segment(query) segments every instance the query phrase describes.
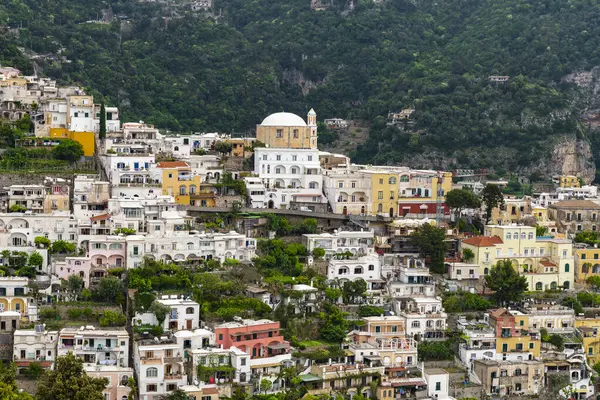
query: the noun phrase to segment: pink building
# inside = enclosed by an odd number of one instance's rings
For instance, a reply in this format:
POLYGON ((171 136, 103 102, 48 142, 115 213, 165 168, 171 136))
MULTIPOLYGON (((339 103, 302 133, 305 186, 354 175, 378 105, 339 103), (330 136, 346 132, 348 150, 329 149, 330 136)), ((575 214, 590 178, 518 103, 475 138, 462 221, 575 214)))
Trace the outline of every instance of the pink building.
POLYGON ((62 279, 67 280, 70 275, 78 275, 83 279, 85 288, 89 288, 91 261, 89 257, 66 257, 64 260, 54 261, 54 274, 62 279))
POLYGON ((283 337, 280 333, 280 323, 269 320, 241 320, 222 324, 215 327, 216 343, 226 349, 234 346, 242 351, 250 354, 252 359, 270 357, 289 353, 289 342, 285 341, 283 337))
POLYGON ((108 269, 125 267, 126 246, 125 236, 107 236, 105 237, 90 239, 89 244, 88 255, 91 261, 90 280, 92 284, 97 283, 100 279, 108 274, 108 269))

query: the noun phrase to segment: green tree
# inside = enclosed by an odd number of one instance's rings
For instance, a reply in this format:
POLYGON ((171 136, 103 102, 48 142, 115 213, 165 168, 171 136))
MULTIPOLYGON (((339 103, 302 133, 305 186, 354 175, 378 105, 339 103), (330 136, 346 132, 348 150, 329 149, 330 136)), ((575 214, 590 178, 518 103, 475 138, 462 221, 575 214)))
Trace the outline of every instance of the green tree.
POLYGON ((122 283, 120 279, 116 277, 111 276, 101 278, 97 287, 94 293, 94 297, 99 301, 103 302, 121 304, 124 300, 122 283))
POLYGON ((103 140, 106 136, 106 129, 107 131, 106 124, 106 110, 104 101, 102 101, 101 104, 100 112, 99 131, 99 138, 103 140))
POLYGON ((577 243, 583 243, 591 245, 598 243, 598 233, 594 231, 584 231, 576 233, 574 241, 577 243))
POLYGON ((444 229, 435 227, 429 223, 425 223, 415 230, 410 237, 412 244, 418 247, 422 257, 427 257, 432 271, 438 273, 445 273, 445 268, 444 264, 446 249, 447 251, 446 234, 444 229))
POLYGON ((125 236, 135 235, 136 233, 136 229, 126 228, 122 227, 124 228, 119 228, 115 229, 114 234, 117 235, 122 234, 125 236))
POLYGON ((325 256, 326 253, 324 249, 320 248, 314 248, 312 252, 313 256, 316 260, 321 259, 325 256))
POLYGON ((526 277, 519 275, 515 269, 514 269, 510 260, 499 260, 496 265, 491 268, 489 275, 485 275, 485 280, 486 286, 495 292, 493 297, 498 304, 503 305, 509 302, 515 302, 521 300, 525 291, 528 289, 528 286, 526 277))
POLYGON ((103 400, 103 396, 102 392, 108 383, 108 379, 104 378, 93 378, 87 375, 83 368, 83 360, 70 353, 65 356, 57 357, 55 364, 55 369, 47 372, 38 382, 35 400, 103 400))
POLYGON ((76 245, 75 243, 67 242, 63 240, 55 240, 57 241, 53 242, 50 248, 50 252, 53 254, 74 254, 77 249, 76 245))
POLYGON ((31 362, 27 370, 27 375, 32 378, 37 379, 38 379, 42 376, 45 371, 41 364, 37 362, 31 362))
POLYGON ((362 279, 358 279, 353 281, 346 281, 342 288, 342 296, 344 300, 344 303, 353 304, 360 303, 363 301, 367 291, 367 283, 362 279))
POLYGON ((162 326, 165 320, 166 316, 170 314, 171 310, 171 308, 157 301, 154 301, 150 307, 148 311, 154 314, 160 326, 161 325, 162 326))
POLYGON ((43 257, 40 253, 36 252, 33 252, 29 257, 28 264, 33 267, 39 268, 42 267, 44 261, 43 257))
POLYGON ((463 189, 455 189, 447 192, 446 194, 445 203, 449 208, 454 210, 456 221, 460 219, 462 211, 465 209, 475 209, 481 207, 481 201, 471 190, 463 189))
POLYGON ((548 230, 548 228, 544 226, 537 225, 536 228, 536 237, 539 237, 544 236, 547 234, 548 230))
POLYGON ((66 287, 69 292, 72 293, 75 301, 77 300, 80 294, 84 287, 84 283, 82 278, 79 275, 73 274, 68 277, 68 278, 66 282, 66 287))
POLYGON ((100 327, 106 327, 125 326, 126 322, 126 316, 121 312, 116 311, 106 310, 100 318, 100 327))
POLYGON ((84 154, 83 146, 78 142, 73 140, 67 139, 62 139, 59 144, 52 149, 52 156, 54 159, 67 161, 72 163, 80 159, 84 154))
POLYGON ((504 197, 498 186, 491 184, 487 184, 481 193, 482 201, 485 205, 485 209, 486 223, 490 221, 493 208, 500 207, 504 206, 504 197))
POLYGON ((9 209, 9 212, 12 213, 19 213, 27 211, 27 208, 21 205, 17 204, 13 204, 9 209))
POLYGON ((137 395, 137 387, 135 379, 133 377, 129 377, 128 379, 127 386, 131 389, 129 395, 128 394, 127 400, 135 400, 137 395))
POLYGON ((468 248, 464 248, 466 249, 463 249, 463 253, 462 255, 465 262, 469 263, 473 260, 475 256, 472 250, 468 248))
POLYGON ((232 143, 223 141, 217 141, 214 145, 214 149, 215 151, 224 155, 231 153, 232 149, 233 148, 232 143))
POLYGON ((37 248, 42 248, 49 249, 51 245, 51 240, 43 236, 38 236, 34 238, 34 243, 37 248))
POLYGON ((271 389, 273 385, 272 382, 268 379, 262 379, 259 384, 260 386, 260 391, 264 392, 265 394, 271 389))

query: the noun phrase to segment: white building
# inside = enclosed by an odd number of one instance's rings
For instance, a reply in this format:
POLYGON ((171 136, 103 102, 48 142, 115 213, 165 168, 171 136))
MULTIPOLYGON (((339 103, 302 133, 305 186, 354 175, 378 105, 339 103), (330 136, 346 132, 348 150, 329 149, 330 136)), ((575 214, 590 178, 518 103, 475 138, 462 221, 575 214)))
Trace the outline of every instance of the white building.
POLYGON ((192 349, 198 349, 210 347, 215 345, 215 333, 209 330, 201 328, 199 328, 192 331, 186 330, 181 330, 177 331, 173 334, 181 348, 183 348, 184 352, 188 351, 192 349))
POLYGON ((528 329, 538 331, 543 328, 550 334, 554 333, 561 334, 573 333, 575 330, 575 313, 573 309, 565 306, 549 304, 547 303, 539 303, 535 304, 530 304, 520 310, 529 316, 528 320, 529 324, 528 329))
MULTIPOLYGON (((194 330, 199 328, 200 318, 200 307, 198 303, 192 300, 180 298, 176 295, 167 295, 155 301, 171 308, 170 312, 166 317, 162 324, 163 331, 194 330)), ((136 314, 134 318, 134 324, 151 325, 160 325, 154 313, 136 314)))
POLYGON ((427 392, 429 397, 434 399, 443 400, 448 400, 454 398, 449 396, 449 384, 450 380, 449 373, 443 369, 437 368, 430 369, 424 369, 424 377, 427 383, 427 392))
POLYGON ((457 328, 462 331, 465 342, 459 345, 459 357, 462 363, 472 371, 472 364, 474 360, 485 359, 496 360, 496 335, 494 330, 486 323, 472 322, 468 322, 466 319, 462 318, 457 321, 457 328))
POLYGON ((190 352, 192 363, 192 379, 197 379, 201 384, 212 383, 207 381, 206 376, 198 376, 198 366, 211 368, 218 367, 231 367, 231 371, 223 371, 214 373, 214 378, 217 383, 246 383, 250 381, 251 372, 250 363, 250 355, 234 346, 228 349, 216 348, 200 348, 194 349, 190 352))
POLYGON ((355 255, 366 255, 374 253, 374 230, 351 231, 335 230, 333 234, 328 233, 316 234, 304 234, 302 239, 305 246, 310 253, 316 248, 321 248, 325 250, 325 258, 329 259, 336 254, 341 253, 349 252, 355 255))
POLYGON ((333 258, 329 260, 327 271, 327 277, 329 280, 338 279, 342 281, 354 281, 360 279, 364 280, 367 284, 368 290, 380 290, 382 286, 381 266, 379 258, 376 254, 369 254, 369 255, 346 259, 339 259, 333 258))
MULTIPOLYGON (((117 107, 105 106, 106 128, 106 132, 116 132, 120 131, 121 127, 119 116, 119 111, 117 107)), ((94 113, 93 128, 95 133, 99 133, 100 129, 100 120, 101 104, 94 104, 94 113)))
POLYGON ((91 175, 77 175, 74 180, 73 195, 73 214, 77 220, 90 218, 107 212, 107 205, 110 198, 110 183, 106 181, 101 181, 99 176, 91 175))
POLYGON ((135 372, 137 376, 138 390, 140 400, 156 400, 187 384, 187 376, 185 372, 183 358, 183 350, 174 338, 164 336, 159 338, 138 340, 134 344, 134 364, 135 372))
POLYGON ((244 180, 246 188, 247 194, 247 202, 249 207, 254 208, 268 208, 268 203, 267 190, 264 184, 260 178, 254 177, 245 177, 244 180))
MULTIPOLYGON (((137 187, 154 188, 157 193, 162 193, 161 184, 162 178, 161 171, 154 168, 155 164, 155 158, 154 154, 147 153, 145 148, 132 153, 104 154, 101 158, 110 182, 113 187, 137 187)), ((116 191, 120 189, 115 189, 115 196, 120 194, 116 191)))
POLYGON ((325 201, 322 195, 323 180, 319 158, 319 151, 315 149, 269 148, 256 148, 254 153, 255 159, 255 166, 254 173, 258 175, 267 190, 266 195, 267 204, 265 208, 287 208, 291 202, 306 202, 321 203, 325 201))
POLYGON ((416 296, 425 297, 435 297, 435 281, 431 275, 428 268, 423 264, 413 263, 408 266, 403 266, 395 267, 395 271, 391 273, 391 279, 388 283, 389 293, 393 298, 411 298, 416 296))
POLYGON ((417 340, 442 339, 445 337, 445 332, 447 325, 447 314, 444 312, 441 299, 433 297, 415 297, 403 300, 394 300, 394 309, 398 315, 406 319, 406 327, 407 337, 411 337, 417 340))
POLYGON ((13 342, 13 358, 15 363, 19 369, 24 368, 28 368, 32 362, 38 362, 43 368, 53 369, 56 356, 56 349, 58 338, 58 331, 51 331, 45 330, 43 325, 39 325, 34 329, 20 329, 14 331, 13 342))
POLYGON ((227 233, 208 233, 182 230, 167 231, 163 236, 147 236, 135 235, 127 236, 127 268, 133 268, 139 266, 145 257, 167 261, 181 262, 187 260, 214 259, 224 262, 228 258, 244 261, 254 259, 256 247, 256 239, 247 237, 234 231, 227 233))
POLYGON ((123 329, 98 329, 92 326, 83 326, 79 328, 63 328, 59 333, 57 351, 57 356, 63 356, 70 352, 83 360, 86 367, 94 367, 97 365, 104 365, 125 367, 129 367, 129 335, 127 331, 123 329))

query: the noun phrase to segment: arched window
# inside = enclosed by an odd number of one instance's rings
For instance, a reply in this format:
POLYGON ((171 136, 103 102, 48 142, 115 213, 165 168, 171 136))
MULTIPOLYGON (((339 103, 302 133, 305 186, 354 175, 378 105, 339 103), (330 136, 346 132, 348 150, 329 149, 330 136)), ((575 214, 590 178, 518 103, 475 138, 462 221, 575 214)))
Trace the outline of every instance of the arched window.
POLYGON ((194 314, 194 309, 193 307, 190 307, 186 308, 186 314, 194 314))
POLYGON ((363 272, 363 268, 359 266, 360 267, 355 267, 354 270, 354 274, 362 274, 363 272))
POLYGON ((409 178, 410 179, 408 175, 402 175, 400 178, 400 182, 409 182, 409 178))
POLYGON ((383 206, 380 202, 378 205, 378 213, 381 213, 383 210, 383 206))
POLYGON ((570 283, 569 281, 565 281, 563 284, 563 289, 565 290, 569 290, 570 288, 570 283))
POLYGON ((146 370, 146 377, 150 378, 157 377, 158 377, 158 369, 154 367, 151 367, 146 370))
POLYGON ((309 188, 312 189, 318 189, 318 187, 319 187, 317 182, 310 182, 309 184, 309 188))
POLYGON ((522 232, 524 233, 521 233, 521 239, 523 239, 521 240, 526 239, 526 233, 522 232))
POLYGON ((531 231, 528 235, 528 239, 531 240, 534 238, 534 233, 532 232, 531 231))
POLYGON ((192 195, 196 193, 196 185, 190 185, 189 190, 190 195, 192 195))
POLYGON ((512 237, 510 232, 507 232, 506 235, 506 240, 511 240, 512 237))
POLYGON ((521 376, 522 374, 522 373, 521 369, 517 369, 519 368, 515 369, 515 376, 521 376))
POLYGON ((292 167, 291 169, 291 173, 294 174, 298 174, 298 168, 296 167, 292 167))
POLYGON ((565 272, 570 272, 570 266, 567 262, 564 267, 565 268, 565 272))
POLYGON ((412 321, 411 326, 414 328, 420 328, 420 321, 412 321))
POLYGON ((536 290, 540 291, 541 290, 543 289, 543 285, 542 282, 537 282, 536 285, 536 290))
POLYGON ((174 151, 179 151, 179 147, 177 146, 175 146, 174 149, 174 151))
POLYGON ((485 268, 484 271, 484 275, 488 275, 489 273, 489 268, 485 268))
POLYGON ((551 290, 556 290, 557 288, 557 283, 555 282, 551 282, 550 287, 551 290))
POLYGON ((388 181, 389 184, 396 184, 396 177, 390 177, 388 181))
POLYGON ((185 185, 181 185, 179 189, 179 194, 182 195, 186 195, 187 190, 185 185))
POLYGON ((188 242, 187 245, 187 249, 189 250, 193 250, 194 248, 194 243, 192 242, 188 242))

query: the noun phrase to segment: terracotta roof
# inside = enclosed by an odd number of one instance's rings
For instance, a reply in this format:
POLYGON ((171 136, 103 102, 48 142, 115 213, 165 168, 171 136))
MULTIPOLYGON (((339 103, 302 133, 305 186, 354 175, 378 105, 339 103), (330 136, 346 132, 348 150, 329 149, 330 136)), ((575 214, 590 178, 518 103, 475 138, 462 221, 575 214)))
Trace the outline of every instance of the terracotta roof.
POLYGON ((102 214, 100 215, 94 216, 90 218, 92 222, 98 221, 101 220, 106 220, 110 218, 111 216, 111 214, 107 213, 106 214, 102 214))
POLYGON ((493 318, 498 318, 505 314, 508 311, 504 308, 501 308, 494 310, 490 312, 490 316, 495 317, 493 318))
POLYGON ((544 261, 540 261, 540 264, 546 267, 553 267, 557 266, 554 262, 546 260, 542 260, 544 261))
POLYGON ((476 236, 469 238, 463 240, 463 243, 474 246, 479 247, 489 247, 493 246, 497 244, 504 244, 501 238, 497 236, 476 236))
POLYGON ((213 387, 206 387, 202 389, 202 393, 207 395, 210 394, 219 394, 218 389, 213 387))
POLYGON ((590 200, 567 200, 561 201, 556 203, 549 206, 551 208, 574 209, 593 209, 600 210, 600 206, 594 202, 590 200))
POLYGON ((186 162, 180 161, 170 161, 168 162, 159 162, 157 165, 158 168, 178 168, 189 167, 189 166, 186 162))

